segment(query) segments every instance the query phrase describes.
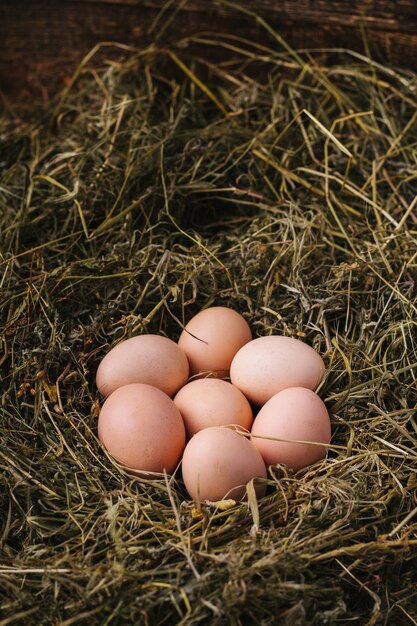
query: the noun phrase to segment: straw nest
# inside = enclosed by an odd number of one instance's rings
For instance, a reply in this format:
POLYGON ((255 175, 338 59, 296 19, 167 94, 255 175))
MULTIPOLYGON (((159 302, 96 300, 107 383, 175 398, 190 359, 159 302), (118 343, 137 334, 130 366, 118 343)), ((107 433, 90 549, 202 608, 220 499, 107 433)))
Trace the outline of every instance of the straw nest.
POLYGON ((0 119, 1 344, 0 519, 0 624, 50 625, 279 624, 284 626, 308 624, 416 624, 417 481, 416 210, 417 76, 381 65, 352 51, 332 51, 332 64, 324 53, 290 50, 270 32, 264 48, 232 35, 202 35, 165 50, 156 44, 140 51, 101 47, 105 62, 90 54, 57 100, 45 107, 28 110, 23 122, 12 109, 0 119), (227 305, 243 313, 257 335, 277 333, 301 338, 322 353, 328 372, 319 392, 331 414, 333 436, 327 459, 295 475, 282 466, 270 469, 267 494, 260 501, 195 505, 188 500, 179 472, 163 481, 135 479, 116 466, 101 448, 97 438, 98 395, 93 381, 97 365, 110 346, 133 335, 152 331, 177 339, 185 322, 207 305, 227 305), (216 64, 207 61, 211 47, 226 60, 216 64))

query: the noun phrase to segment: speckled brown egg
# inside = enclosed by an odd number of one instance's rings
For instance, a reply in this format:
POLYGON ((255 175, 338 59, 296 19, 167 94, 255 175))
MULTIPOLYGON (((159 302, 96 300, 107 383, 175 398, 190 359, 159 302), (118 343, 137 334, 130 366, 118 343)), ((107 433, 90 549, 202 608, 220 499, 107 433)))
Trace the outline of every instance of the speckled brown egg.
POLYGON ((251 428, 253 418, 251 406, 245 396, 235 387, 228 382, 220 379, 210 378, 202 378, 190 382, 180 389, 174 398, 174 402, 183 417, 187 434, 191 436, 202 429, 213 426, 234 425, 240 426, 247 430, 251 428))
POLYGON ((230 366, 233 358, 239 349, 252 339, 251 331, 245 319, 235 310, 225 307, 211 307, 201 311, 190 320, 181 334, 178 344, 188 357, 190 368, 190 376, 212 373, 219 378, 223 378, 229 376, 230 366))
POLYGON ((189 366, 186 355, 175 342, 163 336, 150 334, 132 337, 118 344, 105 355, 98 368, 96 376, 96 383, 101 395, 107 396, 122 386, 133 383, 142 383, 156 387, 171 397, 184 385, 188 378, 189 366))
POLYGON ((183 421, 179 411, 172 400, 162 391, 149 385, 137 383, 120 387, 113 392, 105 401, 100 412, 98 422, 98 433, 100 441, 110 454, 122 465, 135 470, 140 470, 144 472, 164 472, 171 473, 179 463, 185 444, 185 430, 183 421))
MULTIPOLYGON (((217 501, 227 498, 242 500, 245 496, 247 483, 257 477, 266 478, 266 470, 262 457, 257 449, 244 435, 233 429, 225 427, 212 427, 200 431, 191 438, 185 449, 182 462, 182 473, 185 485, 192 499, 196 501, 217 501)), ((263 495, 266 488, 265 484, 255 484, 255 490, 258 497, 263 495)))
POLYGON ((322 357, 311 347, 302 341, 289 337, 273 335, 257 338, 246 344, 237 352, 231 364, 230 375, 232 384, 239 388, 253 404, 261 406, 277 393, 284 389, 291 387, 303 387, 315 390, 324 377, 325 369, 322 357))
POLYGON ((284 464, 295 470, 311 465, 326 455, 326 447, 318 444, 329 444, 331 436, 331 429, 329 416, 325 405, 318 395, 309 389, 298 387, 286 389, 273 396, 261 409, 254 421, 252 429, 252 441, 261 454, 266 465, 284 464), (272 441, 278 439, 308 442, 315 442, 314 444, 304 443, 292 443, 288 441, 272 441))

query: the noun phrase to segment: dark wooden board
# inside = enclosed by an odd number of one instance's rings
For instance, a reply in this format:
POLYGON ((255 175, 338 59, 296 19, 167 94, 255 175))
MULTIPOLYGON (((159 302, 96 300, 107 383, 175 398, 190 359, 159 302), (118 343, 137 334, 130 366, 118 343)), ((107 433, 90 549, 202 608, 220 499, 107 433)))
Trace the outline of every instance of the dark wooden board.
MULTIPOLYGON (((164 0, 0 0, 0 91, 10 101, 37 97, 48 98, 63 85, 83 56, 99 41, 112 41, 143 48, 155 35, 149 31, 164 8, 164 15, 159 23, 175 14, 160 43, 164 43, 207 30, 230 32, 261 42, 269 39, 263 27, 252 17, 236 10, 230 3, 202 0, 177 1, 168 3, 164 0)), ((316 47, 338 47, 364 51, 364 31, 373 55, 377 60, 412 69, 417 69, 417 0, 400 0, 393 2, 382 0, 349 1, 335 0, 252 0, 241 0, 241 6, 257 13, 295 48, 316 47)))

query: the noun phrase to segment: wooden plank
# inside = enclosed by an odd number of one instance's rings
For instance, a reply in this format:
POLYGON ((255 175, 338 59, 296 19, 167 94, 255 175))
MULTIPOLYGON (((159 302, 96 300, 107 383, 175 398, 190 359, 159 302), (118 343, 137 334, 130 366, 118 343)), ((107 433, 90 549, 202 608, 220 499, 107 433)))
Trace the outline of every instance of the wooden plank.
MULTIPOLYGON (((416 33, 417 23, 417 3, 413 0, 398 0, 392 3, 385 0, 354 0, 350 1, 339 0, 280 0, 272 2, 268 0, 254 0, 250 2, 235 2, 236 6, 240 5, 243 10, 250 10, 260 16, 269 20, 278 25, 280 21, 288 21, 322 25, 334 24, 340 27, 362 26, 392 31, 411 32, 416 33)), ((224 3, 220 0, 209 3, 205 0, 189 0, 185 2, 171 2, 171 7, 179 5, 181 14, 185 15, 192 12, 200 14, 202 17, 208 13, 215 16, 219 19, 239 15, 239 9, 230 7, 233 3, 224 3)), ((78 4, 108 4, 118 7, 125 5, 160 11, 164 9, 168 4, 166 0, 68 0, 78 4)))
MULTIPOLYGON (((159 25, 169 18, 174 17, 159 43, 164 44, 207 30, 234 33, 256 41, 271 43, 271 39, 259 23, 250 16, 236 10, 230 3, 202 0, 168 3, 164 0, 3 0, 0 4, 0 90, 8 99, 15 100, 37 97, 49 98, 58 89, 62 87, 81 59, 93 46, 102 41, 115 41, 139 47, 147 45, 152 39, 157 28, 151 30, 161 13, 165 9, 159 25)), ((365 51, 361 28, 365 28, 372 51, 377 59, 412 69, 417 69, 417 3, 413 0, 399 0, 393 3, 382 0, 353 1, 331 0, 274 0, 254 0, 240 3, 246 9, 251 8, 294 47, 337 47, 365 51)))

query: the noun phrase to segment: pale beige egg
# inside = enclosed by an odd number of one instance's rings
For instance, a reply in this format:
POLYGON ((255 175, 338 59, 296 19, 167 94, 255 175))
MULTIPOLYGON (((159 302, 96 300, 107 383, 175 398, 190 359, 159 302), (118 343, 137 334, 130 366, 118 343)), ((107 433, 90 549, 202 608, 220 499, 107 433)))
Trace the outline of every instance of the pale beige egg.
MULTIPOLYGON (((182 474, 186 488, 192 499, 196 501, 209 501, 213 502, 228 498, 241 501, 245 496, 247 483, 255 478, 266 478, 266 469, 261 455, 255 446, 244 435, 233 429, 226 427, 212 427, 200 431, 192 437, 185 448, 182 463, 182 474)), ((255 491, 259 498, 265 493, 266 484, 255 484, 255 491)))
POLYGON ((231 364, 230 375, 232 384, 239 388, 253 404, 261 406, 277 393, 284 389, 291 387, 304 387, 315 390, 324 377, 325 369, 321 356, 312 348, 302 341, 288 337, 276 335, 257 338, 246 344, 237 352, 231 364))
POLYGON ((171 397, 184 385, 187 380, 189 372, 189 365, 186 355, 175 342, 163 336, 150 334, 132 337, 118 344, 105 355, 98 368, 96 376, 96 383, 101 395, 107 396, 122 386, 133 383, 142 383, 156 387, 171 397))
POLYGON ((201 430, 208 427, 227 425, 238 425, 249 431, 253 421, 252 409, 246 397, 235 387, 228 382, 220 379, 210 378, 202 378, 190 382, 180 389, 174 398, 174 402, 183 417, 187 434, 189 437, 201 430))
POLYGON ((185 429, 181 415, 171 398, 159 389, 146 384, 136 383, 117 388, 105 401, 100 412, 98 422, 98 433, 100 441, 110 454, 121 464, 133 470, 140 470, 144 472, 164 472, 171 473, 176 467, 180 460, 185 444, 185 429))
POLYGON ((261 408, 254 421, 252 428, 252 442, 261 454, 266 465, 284 464, 295 470, 306 467, 325 457, 327 450, 326 446, 316 444, 329 444, 331 436, 331 426, 328 412, 324 403, 317 394, 308 388, 294 387, 281 391, 275 395, 261 408), (274 439, 287 440, 291 441, 274 441, 274 439), (290 443, 295 440, 304 443, 290 443))
POLYGON ((192 318, 185 327, 179 339, 178 345, 184 351, 188 358, 190 366, 190 376, 212 373, 219 378, 223 378, 229 376, 230 365, 234 356, 241 347, 252 339, 251 331, 246 321, 238 312, 226 307, 212 307, 203 310, 192 318))

